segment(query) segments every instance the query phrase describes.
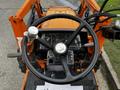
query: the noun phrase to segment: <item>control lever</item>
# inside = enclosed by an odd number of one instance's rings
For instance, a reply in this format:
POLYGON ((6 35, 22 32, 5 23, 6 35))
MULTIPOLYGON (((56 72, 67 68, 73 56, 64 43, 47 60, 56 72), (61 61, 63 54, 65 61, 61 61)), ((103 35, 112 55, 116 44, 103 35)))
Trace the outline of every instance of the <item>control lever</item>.
POLYGON ((22 56, 22 53, 10 53, 6 56, 9 58, 16 58, 22 56))
MULTIPOLYGON (((28 32, 25 32, 24 34, 25 36, 29 36, 31 40, 37 37, 38 33, 38 29, 36 27, 32 26, 28 28, 28 32)), ((6 56, 9 58, 16 58, 22 56, 22 53, 11 53, 6 56)))

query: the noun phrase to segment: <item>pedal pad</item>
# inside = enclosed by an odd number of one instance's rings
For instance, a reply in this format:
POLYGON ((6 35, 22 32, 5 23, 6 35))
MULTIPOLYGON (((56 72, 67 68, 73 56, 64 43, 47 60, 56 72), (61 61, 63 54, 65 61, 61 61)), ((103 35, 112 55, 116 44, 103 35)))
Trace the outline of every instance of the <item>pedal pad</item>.
POLYGON ((16 58, 22 56, 22 54, 20 53, 10 53, 6 56, 9 58, 16 58))

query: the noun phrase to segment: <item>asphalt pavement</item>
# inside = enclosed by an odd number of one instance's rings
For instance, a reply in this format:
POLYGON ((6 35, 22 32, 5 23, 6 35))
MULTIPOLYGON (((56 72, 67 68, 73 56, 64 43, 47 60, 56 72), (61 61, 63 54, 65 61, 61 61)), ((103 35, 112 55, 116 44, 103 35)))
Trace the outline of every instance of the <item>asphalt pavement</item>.
MULTIPOLYGON (((10 53, 16 52, 17 47, 15 38, 14 37, 14 36, 11 25, 8 19, 10 17, 8 16, 14 15, 23 3, 26 0, 0 0, 0 90, 20 90, 21 85, 22 81, 23 74, 21 73, 19 68, 18 67, 18 63, 16 59, 9 59, 7 58, 7 54, 10 53)), ((48 2, 50 3, 45 3, 48 1, 46 0, 45 1, 43 4, 47 7, 48 6, 52 6, 50 5, 55 6, 53 5, 58 4, 53 1, 48 2)))
POLYGON ((21 5, 22 4, 24 0, 0 0, 0 90, 20 90, 21 83, 22 79, 22 74, 19 69, 18 66, 17 60, 15 59, 9 59, 7 58, 7 54, 12 52, 16 52, 17 47, 16 45, 15 38, 14 38, 12 29, 8 19, 9 16, 14 15, 15 15, 15 13, 21 5))

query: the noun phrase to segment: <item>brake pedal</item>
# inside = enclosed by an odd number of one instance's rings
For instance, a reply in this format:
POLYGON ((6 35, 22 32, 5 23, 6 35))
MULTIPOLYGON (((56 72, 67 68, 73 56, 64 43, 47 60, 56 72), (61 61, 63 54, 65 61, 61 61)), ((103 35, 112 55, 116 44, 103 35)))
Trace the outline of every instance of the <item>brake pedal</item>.
POLYGON ((6 56, 9 58, 16 58, 21 56, 23 54, 19 53, 10 53, 6 56))

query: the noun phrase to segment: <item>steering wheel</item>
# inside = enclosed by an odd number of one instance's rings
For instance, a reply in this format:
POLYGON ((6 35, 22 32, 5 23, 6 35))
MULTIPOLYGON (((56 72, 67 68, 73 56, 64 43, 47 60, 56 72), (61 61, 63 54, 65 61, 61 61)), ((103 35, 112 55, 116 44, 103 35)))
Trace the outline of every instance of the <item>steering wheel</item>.
POLYGON ((66 77, 63 79, 56 79, 49 77, 48 77, 35 69, 30 62, 30 59, 27 54, 27 46, 28 40, 27 36, 24 36, 22 44, 22 55, 23 59, 25 62, 30 71, 36 76, 40 79, 42 79, 48 82, 55 84, 68 84, 75 81, 83 78, 91 72, 91 71, 94 67, 97 61, 99 54, 99 47, 97 37, 93 30, 88 23, 82 20, 81 18, 66 14, 54 14, 52 15, 46 16, 39 19, 35 21, 35 22, 31 25, 36 27, 41 24, 42 24, 42 23, 52 19, 61 18, 70 19, 75 21, 79 23, 80 23, 80 25, 73 33, 66 41, 66 42, 57 43, 55 46, 50 45, 49 43, 44 40, 40 38, 39 41, 40 43, 49 49, 50 49, 54 52, 55 50, 57 55, 58 53, 58 55, 63 58, 61 58, 61 62, 63 66, 66 77), (74 40, 79 33, 80 33, 83 28, 86 28, 87 30, 91 35, 92 36, 94 45, 93 44, 94 50, 91 62, 87 68, 81 73, 75 76, 72 75, 65 59, 64 58, 65 53, 67 52, 68 48, 74 40))

